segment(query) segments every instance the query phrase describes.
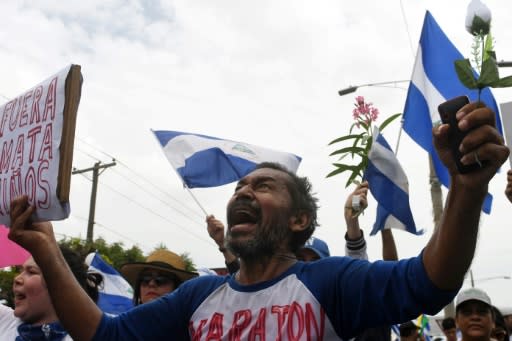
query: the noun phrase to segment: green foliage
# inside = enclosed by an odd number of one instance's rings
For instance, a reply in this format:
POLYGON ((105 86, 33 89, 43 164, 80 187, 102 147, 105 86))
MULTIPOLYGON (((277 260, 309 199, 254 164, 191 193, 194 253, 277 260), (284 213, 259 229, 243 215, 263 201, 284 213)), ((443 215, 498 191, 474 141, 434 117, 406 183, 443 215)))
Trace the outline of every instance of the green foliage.
POLYGON ((193 261, 188 252, 183 252, 185 253, 180 254, 181 259, 182 258, 186 265, 186 268, 184 268, 188 271, 196 271, 196 267, 193 261))
MULTIPOLYGON (((184 253, 178 255, 181 257, 185 264, 185 269, 188 271, 192 271, 192 272, 196 271, 196 267, 193 261, 188 252, 184 252, 184 253)), ((164 243, 160 243, 160 244, 156 246, 154 250, 152 252, 159 250, 166 250, 170 251, 164 243)))
MULTIPOLYGON (((469 89, 478 89, 478 100, 480 100, 481 91, 486 87, 499 88, 508 87, 512 87, 512 76, 500 78, 494 47, 493 39, 487 23, 487 28, 481 28, 473 32, 475 41, 472 46, 472 54, 477 70, 480 75, 478 77, 473 69, 469 59, 455 60, 455 69, 458 77, 462 84, 469 89)), ((479 17, 475 16, 476 23, 485 24, 479 17)))
POLYGON ((469 89, 474 89, 478 88, 477 81, 475 76, 469 59, 459 60, 455 61, 455 69, 459 79, 462 83, 465 86, 469 89))
POLYGON ((102 238, 98 238, 89 246, 86 241, 79 238, 66 238, 58 242, 68 246, 79 253, 83 257, 92 252, 98 251, 103 259, 118 270, 122 264, 130 262, 139 262, 144 261, 145 257, 141 249, 135 246, 125 250, 123 242, 116 242, 109 244, 102 238))
POLYGON ((0 300, 5 300, 7 305, 14 309, 14 298, 12 289, 14 278, 18 275, 19 271, 17 267, 10 267, 12 268, 7 268, 0 270, 0 300))

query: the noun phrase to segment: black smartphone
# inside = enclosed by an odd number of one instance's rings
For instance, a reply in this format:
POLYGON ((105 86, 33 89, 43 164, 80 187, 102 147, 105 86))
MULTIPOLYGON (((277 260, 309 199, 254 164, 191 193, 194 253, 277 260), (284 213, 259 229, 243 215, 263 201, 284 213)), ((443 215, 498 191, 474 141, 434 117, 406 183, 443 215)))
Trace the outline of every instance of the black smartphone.
POLYGON ((470 102, 467 96, 460 96, 451 99, 439 105, 438 110, 442 122, 450 125, 450 141, 452 152, 452 154, 458 170, 460 174, 465 174, 480 168, 480 165, 476 163, 465 165, 460 162, 462 154, 459 149, 461 142, 467 133, 459 130, 458 126, 458 122, 456 118, 456 113, 464 106, 470 102))

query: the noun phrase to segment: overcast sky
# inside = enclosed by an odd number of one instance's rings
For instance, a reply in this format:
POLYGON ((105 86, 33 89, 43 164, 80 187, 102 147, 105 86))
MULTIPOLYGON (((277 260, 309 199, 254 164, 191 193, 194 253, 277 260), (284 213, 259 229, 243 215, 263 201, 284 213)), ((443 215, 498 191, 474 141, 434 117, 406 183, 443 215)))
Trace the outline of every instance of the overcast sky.
MULTIPOLYGON (((394 88, 362 87, 354 95, 339 97, 337 90, 352 85, 410 79, 425 10, 429 10, 448 36, 464 55, 469 56, 472 37, 465 31, 464 24, 467 1, 297 1, 168 1, 146 0, 34 1, 2 0, 0 4, 0 75, 0 104, 30 88, 71 63, 81 65, 84 79, 77 123, 73 166, 79 169, 90 167, 98 160, 108 164, 114 157, 119 163, 101 173, 97 199, 95 235, 130 246, 135 243, 147 253, 161 242, 177 253, 189 252, 197 267, 223 267, 223 259, 205 229, 204 216, 164 156, 150 129, 187 131, 240 141, 297 154, 303 158, 298 174, 309 176, 320 200, 318 237, 327 241, 333 255, 342 255, 344 244, 343 204, 351 190, 344 187, 346 176, 325 179, 336 159, 328 156, 334 149, 326 145, 329 141, 347 133, 352 121, 351 112, 355 95, 363 95, 379 109, 384 117, 403 110, 406 96, 406 84, 399 84, 394 88)), ((507 165, 489 186, 495 197, 492 214, 483 216, 478 247, 472 269, 477 285, 488 291, 497 306, 512 305, 511 280, 487 278, 511 276, 512 249, 509 212, 511 207, 504 195, 507 165)), ((401 138, 398 156, 409 178, 412 209, 417 225, 429 232, 419 237, 400 231, 394 232, 400 258, 418 254, 432 233, 432 218, 429 191, 427 154, 404 133, 401 138)), ((72 177, 71 218, 54 224, 59 237, 86 235, 91 186, 90 173, 72 177)), ((512 60, 511 1, 485 1, 493 13, 493 30, 498 60, 512 60)), ((231 184, 223 187, 191 190, 205 209, 224 221, 226 203, 235 186, 231 184)), ((368 236, 375 217, 375 203, 372 198, 368 211, 361 217, 361 223, 368 236)), ((370 259, 376 260, 381 256, 380 236, 368 238, 370 259)), ((384 132, 392 147, 396 145, 399 129, 397 123, 384 132)), ((494 91, 498 103, 511 101, 511 89, 494 91)), ((503 76, 512 74, 511 68, 501 70, 503 76)))

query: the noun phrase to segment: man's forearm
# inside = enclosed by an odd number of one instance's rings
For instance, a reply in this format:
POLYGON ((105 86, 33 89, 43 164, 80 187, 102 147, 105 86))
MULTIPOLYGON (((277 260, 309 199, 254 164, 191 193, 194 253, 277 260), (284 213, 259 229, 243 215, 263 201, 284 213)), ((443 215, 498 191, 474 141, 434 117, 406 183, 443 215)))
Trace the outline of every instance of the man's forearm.
POLYGON ((487 187, 475 190, 456 183, 451 187, 446 201, 446 205, 439 225, 435 230, 423 254, 423 260, 429 278, 441 289, 455 289, 460 286, 473 258, 477 239, 480 213, 484 198, 487 191, 487 187))
POLYGON ((61 323, 75 341, 86 340, 91 340, 94 335, 103 314, 78 283, 57 246, 48 251, 34 256, 36 262, 42 270, 53 305, 61 323))

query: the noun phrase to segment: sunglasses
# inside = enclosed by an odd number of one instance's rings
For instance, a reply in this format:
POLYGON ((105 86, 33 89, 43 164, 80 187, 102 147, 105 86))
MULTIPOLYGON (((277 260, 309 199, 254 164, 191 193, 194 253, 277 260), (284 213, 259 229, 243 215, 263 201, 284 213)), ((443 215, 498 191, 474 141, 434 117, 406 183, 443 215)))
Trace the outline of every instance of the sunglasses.
POLYGON ((153 276, 155 275, 143 275, 139 278, 140 284, 147 285, 152 281, 158 286, 168 285, 169 284, 173 282, 173 279, 169 277, 161 275, 153 276))

